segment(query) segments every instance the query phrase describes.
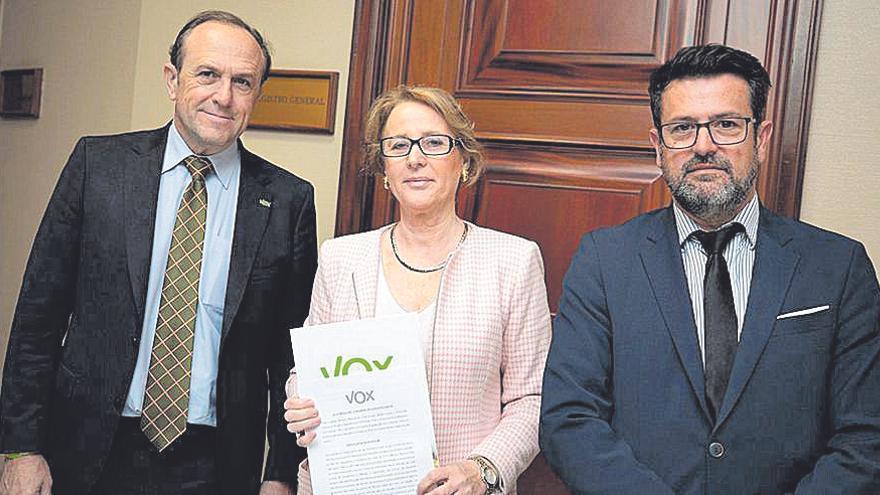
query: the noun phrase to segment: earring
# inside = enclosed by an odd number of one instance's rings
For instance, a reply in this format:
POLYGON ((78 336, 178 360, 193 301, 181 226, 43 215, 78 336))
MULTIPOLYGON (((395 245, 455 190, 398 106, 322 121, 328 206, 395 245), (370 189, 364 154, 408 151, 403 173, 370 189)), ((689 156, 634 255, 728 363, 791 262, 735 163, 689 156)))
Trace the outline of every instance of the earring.
POLYGON ((389 190, 390 188, 390 184, 388 178, 387 175, 383 176, 383 185, 385 190, 389 190))
POLYGON ((461 178, 462 183, 467 183, 469 176, 468 167, 464 166, 462 170, 461 178))

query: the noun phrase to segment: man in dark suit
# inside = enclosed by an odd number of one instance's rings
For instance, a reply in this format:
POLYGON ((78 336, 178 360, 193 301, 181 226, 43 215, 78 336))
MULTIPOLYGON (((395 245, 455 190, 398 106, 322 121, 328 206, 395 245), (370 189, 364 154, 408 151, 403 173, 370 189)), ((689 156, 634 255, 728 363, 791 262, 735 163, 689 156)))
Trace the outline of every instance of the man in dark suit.
POLYGON ((861 243, 774 214, 759 204, 754 187, 759 165, 766 157, 773 124, 764 118, 769 75, 750 54, 720 45, 687 47, 652 74, 650 88, 654 126, 650 133, 657 160, 674 199, 671 207, 642 215, 622 225, 586 234, 566 276, 544 379, 540 435, 542 448, 552 468, 575 493, 618 494, 673 494, 880 493, 880 293, 875 273, 861 243))
POLYGON ((179 31, 163 73, 174 111, 173 122, 158 130, 80 139, 63 171, 35 239, 16 310, 4 370, 0 417, 2 448, 8 459, 0 486, 3 494, 73 494, 164 493, 287 494, 295 487, 296 466, 305 454, 286 431, 282 418, 283 388, 293 361, 287 330, 305 320, 316 264, 315 215, 312 185, 248 152, 239 141, 272 63, 266 44, 259 33, 232 13, 209 11, 195 16, 179 31), (266 434, 271 445, 261 482, 266 434))

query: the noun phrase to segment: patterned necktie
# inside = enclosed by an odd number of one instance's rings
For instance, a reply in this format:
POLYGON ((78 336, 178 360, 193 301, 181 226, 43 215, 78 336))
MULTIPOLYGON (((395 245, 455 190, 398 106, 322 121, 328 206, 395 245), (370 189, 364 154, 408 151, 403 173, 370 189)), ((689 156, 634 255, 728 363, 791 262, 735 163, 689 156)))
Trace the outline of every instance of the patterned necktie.
POLYGON ((184 192, 177 214, 168 255, 144 399, 141 428, 149 439, 161 452, 185 431, 188 412, 193 343, 198 302, 198 294, 208 203, 205 176, 213 167, 207 159, 192 155, 182 161, 192 176, 192 181, 184 192))
POLYGON ((705 355, 705 391, 711 414, 716 420, 725 393, 738 344, 737 331, 738 327, 729 272, 723 253, 726 245, 737 233, 744 230, 742 224, 732 224, 715 232, 696 231, 693 235, 702 244, 707 256, 703 290, 705 355))

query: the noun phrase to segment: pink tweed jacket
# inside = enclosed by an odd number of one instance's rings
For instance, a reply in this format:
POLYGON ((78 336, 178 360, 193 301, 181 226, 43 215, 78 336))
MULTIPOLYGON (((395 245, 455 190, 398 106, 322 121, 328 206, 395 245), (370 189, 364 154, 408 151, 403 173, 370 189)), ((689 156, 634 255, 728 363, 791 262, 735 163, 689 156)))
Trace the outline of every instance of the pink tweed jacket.
MULTIPOLYGON (((429 347, 425 355, 434 426, 441 465, 465 459, 471 455, 481 455, 491 460, 500 470, 506 493, 516 493, 516 480, 538 453, 538 427, 542 376, 551 333, 551 325, 541 254, 536 243, 515 236, 469 224, 470 230, 465 242, 452 254, 442 277, 437 302, 437 313, 429 347)), ((374 317, 380 260, 380 235, 386 228, 329 240, 322 245, 307 324, 312 325, 374 317)), ((305 462, 299 473, 299 494, 312 493, 305 462)))

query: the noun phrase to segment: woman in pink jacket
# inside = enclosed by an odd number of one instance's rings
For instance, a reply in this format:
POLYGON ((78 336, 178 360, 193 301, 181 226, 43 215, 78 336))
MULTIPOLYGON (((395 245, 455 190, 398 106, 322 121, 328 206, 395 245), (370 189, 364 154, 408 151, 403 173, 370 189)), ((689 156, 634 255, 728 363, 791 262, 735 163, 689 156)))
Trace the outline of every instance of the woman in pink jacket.
MULTIPOLYGON (((313 325, 407 312, 418 312, 440 465, 419 483, 418 494, 447 494, 516 493, 516 479, 538 453, 538 425, 542 374, 550 337, 550 319, 540 250, 534 242, 465 222, 455 214, 458 187, 472 185, 483 170, 483 158, 471 123, 452 96, 438 88, 401 86, 382 95, 369 110, 366 135, 368 171, 378 176, 399 203, 400 221, 377 230, 330 240, 322 245, 307 324, 313 325)), ((285 415, 289 430, 298 435, 298 444, 305 447, 313 441, 320 418, 312 400, 295 397, 291 381, 285 415)), ((300 493, 310 493, 307 460, 300 468, 300 493)))

